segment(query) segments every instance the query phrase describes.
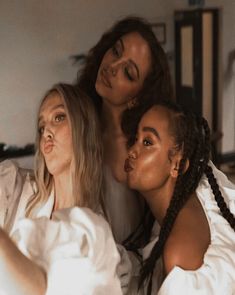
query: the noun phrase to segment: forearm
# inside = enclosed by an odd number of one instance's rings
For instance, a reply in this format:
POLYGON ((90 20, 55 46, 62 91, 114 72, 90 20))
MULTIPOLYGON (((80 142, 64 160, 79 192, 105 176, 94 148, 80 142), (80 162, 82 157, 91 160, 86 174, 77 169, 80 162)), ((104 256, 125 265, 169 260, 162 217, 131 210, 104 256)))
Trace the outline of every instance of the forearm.
POLYGON ((37 295, 41 295, 45 294, 46 290, 46 275, 44 271, 35 263, 22 254, 13 242, 4 231, 0 228, 0 283, 1 289, 13 291, 13 294, 20 294, 29 295, 33 294, 37 295))

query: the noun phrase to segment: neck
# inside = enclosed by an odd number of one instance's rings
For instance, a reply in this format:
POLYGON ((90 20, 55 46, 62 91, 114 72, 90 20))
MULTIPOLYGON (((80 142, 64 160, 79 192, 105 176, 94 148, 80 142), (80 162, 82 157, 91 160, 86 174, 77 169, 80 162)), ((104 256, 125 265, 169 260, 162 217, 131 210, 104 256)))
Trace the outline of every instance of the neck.
POLYGON ((57 210, 67 208, 73 206, 74 199, 73 195, 72 182, 71 174, 68 175, 68 173, 64 173, 64 174, 56 176, 54 176, 54 189, 55 199, 54 206, 54 210, 57 210))
POLYGON ((113 132, 111 134, 122 135, 121 125, 121 121, 123 110, 124 112, 125 108, 122 104, 122 106, 114 106, 107 103, 103 102, 102 109, 102 116, 101 114, 102 122, 102 126, 105 133, 113 132))
POLYGON ((170 177, 169 177, 166 184, 162 187, 156 190, 151 191, 147 192, 143 192, 142 194, 145 198, 149 206, 149 207, 158 223, 161 225, 164 218, 166 214, 166 212, 169 206, 173 193, 175 185, 175 180, 170 177))

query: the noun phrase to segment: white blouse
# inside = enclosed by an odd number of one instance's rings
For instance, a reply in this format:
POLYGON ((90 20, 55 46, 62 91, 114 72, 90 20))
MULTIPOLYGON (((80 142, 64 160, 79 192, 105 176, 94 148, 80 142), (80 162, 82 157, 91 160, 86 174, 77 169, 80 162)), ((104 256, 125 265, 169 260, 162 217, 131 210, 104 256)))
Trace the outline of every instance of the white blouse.
POLYGON ((47 290, 46 295, 53 295, 98 294, 102 295, 111 294, 122 294, 120 283, 116 270, 120 257, 118 252, 108 224, 101 215, 96 214, 87 208, 81 208, 76 207, 55 211, 52 215, 52 221, 45 217, 34 219, 23 219, 18 222, 13 237, 19 248, 25 255, 43 268, 47 274, 47 290))
MULTIPOLYGON (((197 196, 204 210, 210 228, 211 240, 210 244, 205 254, 202 266, 196 270, 192 271, 185 270, 176 265, 164 280, 161 285, 158 283, 159 273, 159 268, 155 267, 155 272, 153 276, 153 287, 152 294, 165 295, 182 294, 189 295, 230 295, 235 294, 235 233, 226 220, 222 216, 215 200, 206 176, 203 176, 196 191, 197 196)), ((214 174, 220 187, 221 192, 231 212, 235 217, 235 185, 228 180, 226 176, 211 163, 214 174)), ((152 248, 159 237, 155 237, 155 238, 143 251, 144 260, 149 256, 152 248)))
MULTIPOLYGON (((15 241, 19 248, 26 256, 34 261, 42 267, 47 272, 47 290, 46 295, 53 295, 98 294, 102 295, 111 294, 117 295, 122 293, 119 279, 117 275, 117 267, 120 260, 120 256, 114 241, 109 225, 102 216, 97 214, 86 208, 80 208, 76 207, 56 211, 52 213, 54 201, 54 195, 52 194, 44 205, 37 210, 34 219, 25 218, 25 209, 28 201, 33 195, 35 191, 35 184, 31 179, 30 174, 26 171, 19 168, 12 161, 5 161, 0 164, 0 224, 10 235, 15 241), (52 219, 49 219, 52 214, 52 219)), ((5 295, 12 294, 8 289, 11 286, 4 286, 4 282, 0 282, 0 293, 5 295)))
POLYGON ((122 243, 136 228, 141 220, 143 213, 143 202, 134 191, 128 188, 127 184, 121 183, 116 180, 113 176, 110 169, 107 165, 104 167, 105 183, 105 205, 109 219, 109 222, 111 226, 115 239, 117 243, 122 243))

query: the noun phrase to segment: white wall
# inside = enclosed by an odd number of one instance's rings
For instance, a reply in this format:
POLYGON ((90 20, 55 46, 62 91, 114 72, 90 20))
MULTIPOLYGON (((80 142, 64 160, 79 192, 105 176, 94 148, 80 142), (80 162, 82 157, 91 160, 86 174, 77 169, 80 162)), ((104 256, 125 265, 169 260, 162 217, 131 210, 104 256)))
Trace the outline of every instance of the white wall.
POLYGON ((35 126, 35 116, 39 101, 44 93, 55 83, 61 81, 71 82, 75 80, 77 69, 69 59, 70 55, 86 52, 99 38, 101 34, 119 18, 129 14, 137 14, 147 18, 154 18, 165 14, 165 1, 149 0, 147 5, 141 0, 121 0, 117 1, 103 0, 31 0, 0 0, 0 7, 0 121, 0 141, 21 146, 34 141, 35 126))

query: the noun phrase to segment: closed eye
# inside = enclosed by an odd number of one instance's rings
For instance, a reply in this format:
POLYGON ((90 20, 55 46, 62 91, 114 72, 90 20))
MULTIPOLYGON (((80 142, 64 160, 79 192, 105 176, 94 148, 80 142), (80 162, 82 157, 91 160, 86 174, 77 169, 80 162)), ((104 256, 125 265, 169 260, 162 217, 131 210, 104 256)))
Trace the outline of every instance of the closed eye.
POLYGON ((122 46, 120 40, 116 42, 112 48, 112 51, 113 55, 119 58, 120 58, 122 54, 122 49, 123 51, 122 46))
POLYGON ((112 52, 114 55, 118 57, 119 55, 119 53, 116 47, 116 46, 115 44, 112 48, 112 52))
POLYGON ((134 81, 134 79, 130 73, 127 67, 125 67, 124 72, 126 76, 128 79, 128 80, 133 81, 134 81))

